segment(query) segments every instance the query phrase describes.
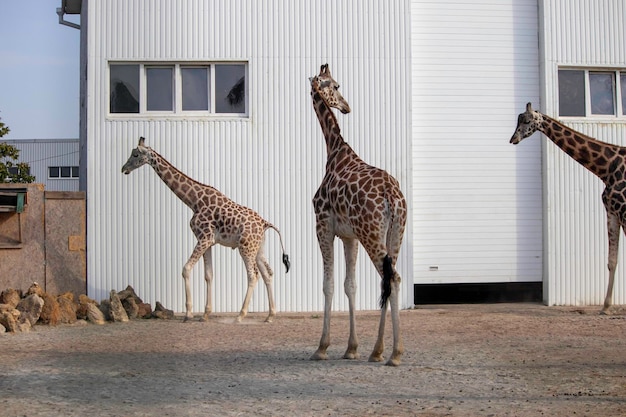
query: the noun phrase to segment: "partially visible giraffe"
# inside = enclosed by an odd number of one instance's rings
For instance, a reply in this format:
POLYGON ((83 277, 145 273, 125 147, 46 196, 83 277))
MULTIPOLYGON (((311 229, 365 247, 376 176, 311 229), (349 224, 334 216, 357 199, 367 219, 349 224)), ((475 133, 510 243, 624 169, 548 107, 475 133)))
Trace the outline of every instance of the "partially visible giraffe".
POLYGON ((509 143, 516 144, 537 131, 541 132, 572 158, 601 179, 605 185, 605 189, 602 195, 602 200, 606 210, 607 218, 609 251, 608 258, 609 280, 602 313, 607 313, 612 303, 612 298, 615 274, 617 265, 620 229, 626 230, 626 147, 611 144, 599 141, 572 129, 546 115, 532 109, 531 103, 527 103, 525 112, 519 115, 516 129, 509 143))
POLYGON ((182 275, 184 280, 186 300, 186 312, 184 322, 193 318, 189 275, 193 267, 203 255, 204 259, 205 277, 207 288, 205 310, 202 320, 207 321, 212 309, 212 281, 213 277, 211 248, 216 244, 238 249, 244 262, 247 273, 248 286, 242 308, 236 320, 241 321, 247 314, 249 302, 260 272, 266 286, 269 303, 269 314, 265 322, 271 322, 275 315, 275 310, 272 281, 273 272, 264 255, 263 248, 265 230, 272 228, 278 233, 283 254, 283 261, 288 273, 290 266, 289 258, 285 251, 280 231, 254 211, 231 200, 215 188, 200 183, 185 175, 150 147, 145 146, 145 139, 141 137, 137 148, 133 149, 129 158, 122 168, 124 175, 148 163, 163 181, 194 213, 190 222, 190 226, 198 241, 191 256, 183 267, 182 275))
POLYGON ((336 235, 343 241, 346 266, 346 275, 344 287, 349 302, 350 332, 347 349, 343 358, 350 359, 358 358, 357 348, 358 344, 355 321, 355 295, 356 289, 355 274, 358 243, 362 244, 382 279, 381 314, 377 341, 369 358, 370 361, 382 361, 384 328, 388 300, 391 305, 391 315, 393 330, 393 351, 386 365, 399 365, 404 348, 401 340, 399 316, 399 290, 401 278, 395 268, 404 232, 407 215, 407 206, 397 180, 384 170, 366 164, 342 138, 339 125, 331 108, 338 108, 343 114, 351 112, 350 107, 338 90, 340 86, 332 77, 327 64, 322 66, 319 75, 310 78, 313 105, 325 138, 327 151, 326 173, 312 201, 316 217, 316 233, 323 259, 324 276, 323 289, 325 301, 323 330, 318 349, 310 359, 317 360, 327 359, 327 349, 330 344, 330 322, 334 285, 333 269, 334 257, 333 245, 336 235))

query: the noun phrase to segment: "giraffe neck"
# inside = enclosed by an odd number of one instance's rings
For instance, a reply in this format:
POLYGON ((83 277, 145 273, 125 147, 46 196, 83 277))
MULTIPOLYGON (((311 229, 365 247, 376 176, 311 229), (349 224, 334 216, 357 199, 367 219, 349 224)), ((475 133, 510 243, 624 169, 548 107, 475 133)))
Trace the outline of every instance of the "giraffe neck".
POLYGON ((326 102, 318 90, 314 90, 312 97, 313 99, 313 106, 317 116, 326 141, 327 153, 329 157, 345 143, 342 137, 339 125, 337 119, 330 106, 326 102))
POLYGON ((177 197, 194 211, 198 202, 198 192, 189 192, 194 189, 205 188, 211 188, 194 180, 186 175, 175 167, 159 154, 155 151, 151 149, 152 158, 150 164, 160 178, 174 193, 177 197))
POLYGON ((576 131, 553 119, 548 116, 542 114, 543 120, 540 126, 539 130, 543 133, 555 144, 576 161, 601 179, 606 183, 616 165, 611 163, 620 158, 620 148, 619 146, 602 142, 576 131))

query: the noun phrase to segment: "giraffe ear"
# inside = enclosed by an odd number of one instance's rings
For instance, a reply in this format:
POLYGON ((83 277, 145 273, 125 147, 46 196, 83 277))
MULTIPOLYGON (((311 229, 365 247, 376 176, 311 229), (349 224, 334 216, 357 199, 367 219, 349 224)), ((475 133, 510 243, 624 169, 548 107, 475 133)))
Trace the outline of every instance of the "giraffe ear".
POLYGON ((145 139, 144 137, 140 137, 138 146, 140 147, 144 147, 145 145, 145 139))
POLYGON ((526 110, 527 112, 531 112, 533 111, 532 106, 530 102, 528 102, 526 106, 526 110))
POLYGON ((330 74, 329 73, 329 71, 328 64, 325 64, 321 66, 320 71, 320 75, 330 74))

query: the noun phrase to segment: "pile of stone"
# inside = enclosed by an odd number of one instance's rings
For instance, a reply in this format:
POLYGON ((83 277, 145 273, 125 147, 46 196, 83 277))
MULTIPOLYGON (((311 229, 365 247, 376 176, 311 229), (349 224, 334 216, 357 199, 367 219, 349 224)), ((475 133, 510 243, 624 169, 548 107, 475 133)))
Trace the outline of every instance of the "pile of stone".
POLYGON ((44 291, 40 285, 33 283, 24 295, 21 290, 7 289, 0 293, 0 333, 29 331, 35 324, 54 325, 66 323, 71 324, 81 320, 100 325, 109 322, 126 322, 133 319, 145 319, 149 318, 170 319, 174 317, 173 311, 165 308, 158 301, 153 311, 150 304, 144 303, 131 286, 122 291, 117 292, 112 290, 108 299, 103 300, 99 303, 83 294, 76 300, 74 294, 70 292, 54 296, 44 291))

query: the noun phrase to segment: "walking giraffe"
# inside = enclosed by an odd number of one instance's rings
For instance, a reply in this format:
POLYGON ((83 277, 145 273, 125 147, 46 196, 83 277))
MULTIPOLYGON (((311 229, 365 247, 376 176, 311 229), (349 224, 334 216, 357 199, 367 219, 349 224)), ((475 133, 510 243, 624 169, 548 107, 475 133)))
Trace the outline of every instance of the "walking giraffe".
POLYGON ((607 217, 609 252, 608 258, 609 280, 602 313, 607 313, 612 303, 612 298, 615 274, 617 265, 620 229, 624 229, 626 222, 626 147, 611 144, 599 141, 574 130, 555 120, 546 115, 532 109, 532 105, 528 102, 525 112, 519 115, 516 129, 509 143, 516 144, 539 130, 567 154, 602 180, 606 186, 602 198, 606 211, 607 217))
POLYGON ((398 181, 385 171, 365 163, 342 138, 339 125, 331 108, 336 108, 345 114, 351 111, 349 105, 339 92, 339 85, 332 77, 327 64, 322 66, 319 75, 310 78, 313 105, 325 138, 327 151, 326 173, 313 199, 313 204, 316 217, 316 233, 323 259, 324 278, 323 289, 325 300, 323 329, 318 349, 310 359, 317 360, 327 359, 327 349, 330 344, 330 318, 334 288, 333 265, 333 245, 336 235, 343 241, 346 266, 346 275, 344 287, 349 302, 350 334, 344 358, 349 359, 358 358, 357 348, 358 344, 355 321, 355 295, 356 289, 355 274, 358 243, 362 244, 382 279, 381 314, 377 341, 368 360, 377 362, 383 360, 384 345, 383 341, 387 303, 390 302, 393 331, 393 352, 386 365, 399 365, 403 349, 400 332, 398 293, 401 279, 395 267, 404 232, 407 214, 406 201, 400 189, 398 181))
POLYGON ((148 163, 163 181, 194 213, 190 222, 190 226, 198 241, 182 272, 185 287, 186 309, 185 321, 193 318, 191 293, 189 277, 192 269, 202 255, 204 257, 205 277, 207 288, 205 310, 202 320, 207 321, 212 309, 212 282, 213 278, 211 249, 216 244, 238 249, 244 262, 247 273, 248 286, 242 308, 236 320, 241 321, 247 314, 249 302, 260 272, 266 286, 269 303, 269 314, 265 322, 271 322, 275 315, 275 309, 272 282, 273 272, 263 253, 264 234, 267 229, 272 228, 278 233, 283 254, 283 261, 288 273, 290 265, 288 256, 285 252, 280 231, 254 211, 231 200, 213 187, 199 183, 181 172, 155 151, 145 145, 145 139, 141 137, 137 148, 133 149, 129 158, 122 168, 124 175, 148 163))

